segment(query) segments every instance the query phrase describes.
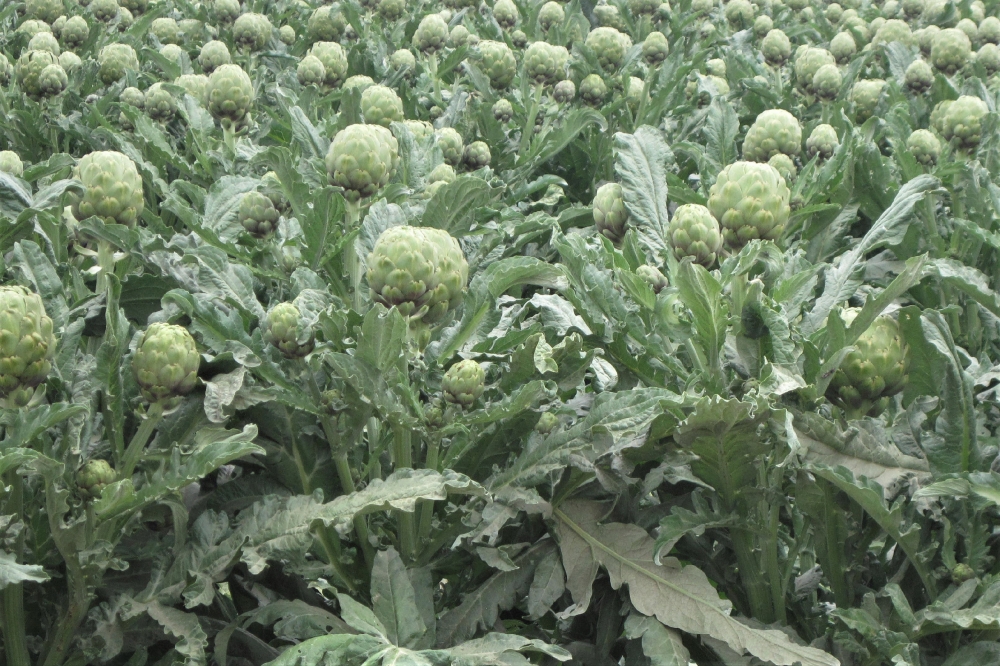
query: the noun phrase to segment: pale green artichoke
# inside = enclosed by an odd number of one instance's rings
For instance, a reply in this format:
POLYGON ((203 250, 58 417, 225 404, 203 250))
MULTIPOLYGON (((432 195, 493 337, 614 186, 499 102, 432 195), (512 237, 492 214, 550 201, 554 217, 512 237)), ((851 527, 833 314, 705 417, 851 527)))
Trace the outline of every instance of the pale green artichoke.
POLYGON ((676 209, 670 221, 668 229, 668 240, 675 256, 679 260, 689 256, 694 262, 710 268, 715 262, 723 244, 723 237, 717 220, 706 207, 696 204, 683 204, 676 209))
POLYGON ((265 238, 271 235, 277 227, 280 215, 270 198, 264 194, 256 191, 249 191, 241 198, 237 216, 240 223, 251 235, 257 238, 265 238))
POLYGON ((361 96, 361 111, 366 123, 378 125, 388 128, 392 122, 402 121, 404 119, 403 104, 401 98, 392 88, 381 85, 374 85, 364 90, 361 96))
POLYGON ((106 223, 115 223, 132 226, 144 208, 143 184, 133 161, 122 153, 111 151, 99 151, 90 153, 79 160, 74 173, 75 177, 83 183, 84 189, 83 195, 74 195, 71 199, 72 213, 77 220, 83 220, 93 216, 101 217, 106 223))
POLYGON ((231 64, 224 64, 215 69, 210 77, 206 91, 208 111, 220 121, 224 129, 239 129, 249 121, 249 113, 254 100, 254 91, 253 84, 249 77, 239 65, 231 64))
POLYGON ((353 202, 372 195, 388 183, 395 170, 398 154, 398 145, 395 138, 388 129, 378 125, 354 124, 338 132, 330 146, 325 161, 330 184, 344 188, 344 197, 353 202))
POLYGON ((802 131, 798 120, 790 112, 780 109, 772 109, 761 112, 747 133, 743 146, 744 159, 751 161, 764 162, 779 153, 794 157, 800 153, 802 138, 802 131))
POLYGON ((115 471, 105 459, 93 459, 88 461, 77 471, 76 478, 77 487, 82 497, 86 499, 99 499, 105 487, 116 481, 117 476, 115 471))
POLYGON ((38 386, 45 381, 51 369, 51 361, 56 349, 56 339, 53 332, 53 322, 47 315, 41 298, 36 294, 20 286, 1 286, 0 291, 0 398, 6 407, 20 407, 28 404, 38 386))
POLYGON ((292 302, 286 302, 275 305, 267 314, 263 323, 263 337, 265 341, 274 346, 287 358, 293 359, 306 357, 315 347, 314 332, 302 322, 299 309, 292 302))
POLYGON ((730 248, 737 250, 750 241, 757 239, 778 240, 790 215, 790 192, 779 172, 769 165, 742 161, 727 166, 720 174, 710 190, 707 207, 720 223, 725 241, 730 248))
POLYGON ((941 143, 934 133, 925 129, 918 129, 911 133, 907 140, 907 148, 916 160, 920 163, 926 166, 934 166, 937 162, 941 152, 941 143))
POLYGON ((628 212, 625 206, 621 185, 612 182, 603 184, 597 191, 593 201, 593 215, 597 231, 616 244, 623 240, 628 219, 628 212))
POLYGON ((171 409, 179 404, 183 396, 191 392, 196 384, 201 359, 194 340, 185 327, 158 322, 149 325, 140 337, 132 359, 132 370, 143 398, 151 404, 160 404, 166 409, 171 409))
POLYGON ((478 45, 480 59, 479 64, 483 72, 490 80, 491 85, 498 90, 505 90, 511 85, 517 72, 517 64, 512 51, 504 42, 485 40, 478 45))
MULTIPOLYGON (((882 413, 888 405, 890 397, 904 390, 908 377, 908 348, 901 336, 897 322, 889 316, 880 316, 860 337, 854 344, 855 349, 846 356, 830 381, 826 393, 828 399, 843 410, 848 419, 856 419, 866 415, 875 417, 882 413)), ((860 310, 848 309, 840 315, 849 326, 860 310)))
POLYGON ((446 372, 442 380, 442 389, 446 401, 458 404, 465 408, 471 407, 485 390, 485 372, 480 364, 473 360, 465 359, 451 366, 446 372))

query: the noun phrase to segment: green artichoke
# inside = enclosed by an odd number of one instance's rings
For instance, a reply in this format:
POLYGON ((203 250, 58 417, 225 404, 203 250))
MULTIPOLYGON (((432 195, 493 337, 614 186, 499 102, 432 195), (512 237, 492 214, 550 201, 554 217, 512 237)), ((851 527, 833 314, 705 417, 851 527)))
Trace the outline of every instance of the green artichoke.
POLYGON ((797 86, 805 92, 814 93, 813 82, 816 75, 820 68, 827 64, 836 65, 836 61, 833 55, 825 49, 812 47, 807 47, 797 53, 794 63, 794 71, 797 86))
POLYGON ((486 40, 479 43, 478 47, 480 60, 479 64, 482 71, 490 80, 491 85, 498 90, 505 90, 511 85, 517 72, 517 65, 512 51, 504 42, 486 40))
POLYGON ((941 152, 941 143, 934 133, 925 129, 918 129, 911 133, 907 140, 907 148, 916 160, 920 163, 926 166, 934 166, 937 162, 941 152))
POLYGON ((127 44, 115 43, 103 47, 98 57, 99 71, 99 77, 105 84, 109 85, 118 81, 125 77, 127 71, 139 71, 140 65, 135 50, 127 44))
POLYGON ((791 42, 785 33, 779 29, 772 29, 766 34, 761 43, 761 51, 766 61, 773 66, 781 66, 788 60, 791 54, 791 42))
POLYGON ((473 360, 465 359, 451 366, 445 373, 441 384, 444 395, 446 401, 458 404, 465 408, 470 408, 483 393, 485 389, 485 372, 480 364, 473 360))
POLYGON ((798 120, 789 112, 779 109, 772 109, 761 112, 747 133, 743 146, 744 159, 751 161, 764 162, 779 153, 794 157, 800 153, 802 138, 802 131, 798 120))
POLYGON ((422 52, 430 54, 435 53, 444 47, 449 37, 448 24, 439 14, 428 14, 421 21, 413 35, 413 46, 422 52))
POLYGON ((513 106, 509 100, 501 98, 493 106, 492 110, 495 119, 502 123, 507 123, 513 118, 513 106))
POLYGON ((394 172, 398 156, 398 145, 395 138, 388 129, 378 125, 368 125, 354 124, 338 132, 330 146, 325 161, 330 183, 345 190, 344 196, 350 201, 356 201, 364 197, 371 196, 387 183, 394 172))
POLYGON ((829 159, 833 154, 839 145, 839 139, 836 131, 830 124, 820 124, 815 127, 806 141, 806 149, 809 156, 812 157, 819 155, 820 159, 829 159))
POLYGON ((461 163, 464 152, 464 145, 462 137, 454 128, 445 127, 436 132, 436 143, 441 149, 445 162, 453 166, 457 166, 461 163))
POLYGON ((683 204, 675 210, 668 227, 668 240, 675 256, 679 260, 689 256, 694 262, 709 268, 714 265, 723 244, 723 237, 717 220, 706 207, 696 204, 683 204))
POLYGON ((257 238, 265 238, 271 235, 277 227, 280 215, 269 197, 257 191, 253 191, 245 193, 240 201, 237 217, 241 225, 253 236, 257 238))
POLYGON ((374 80, 370 77, 366 75, 354 75, 345 80, 343 84, 343 89, 345 92, 356 89, 363 93, 368 88, 375 85, 374 80))
POLYGON ((14 74, 14 67, 3 53, 0 53, 0 85, 7 85, 10 81, 14 74))
POLYGON ((572 80, 567 79, 559 82, 554 86, 552 96, 554 101, 560 104, 565 104, 574 100, 576 96, 576 86, 572 80))
POLYGON ((980 64, 988 74, 992 75, 1000 71, 1000 46, 993 43, 985 43, 977 52, 975 58, 976 62, 980 64))
POLYGON ((29 41, 27 47, 27 51, 38 50, 46 50, 56 56, 60 56, 61 50, 58 41, 52 33, 46 32, 42 32, 33 36, 29 41))
POLYGON ((611 27, 620 30, 625 27, 618 7, 612 4, 608 4, 603 0, 595 6, 592 11, 593 16, 600 26, 605 27, 611 27))
POLYGON ((30 97, 37 98, 43 94, 40 84, 40 75, 49 66, 58 64, 57 57, 48 51, 41 50, 25 51, 17 61, 16 69, 17 81, 22 91, 30 97))
POLYGON ((837 63, 845 64, 849 62, 857 52, 857 47, 854 37, 848 32, 840 32, 830 41, 830 51, 834 57, 837 63))
POLYGON ((655 293, 659 293, 668 286, 668 280, 657 267, 648 264, 639 266, 634 273, 648 284, 652 288, 655 293))
POLYGON ((6 173, 17 177, 21 177, 23 173, 23 164, 18 154, 11 151, 5 150, 0 152, 0 172, 6 173))
POLYGON ((51 369, 51 361, 56 349, 56 339, 53 333, 53 322, 46 314, 43 303, 39 295, 19 286, 1 286, 0 291, 0 396, 5 407, 20 407, 28 404, 38 386, 44 382, 51 369))
POLYGON ((186 92, 189 95, 203 105, 207 104, 207 96, 208 76, 197 74, 185 74, 180 76, 175 80, 175 84, 181 86, 186 92))
POLYGON ((862 123, 872 117, 874 114, 885 85, 885 81, 880 79, 856 81, 850 92, 850 99, 853 104, 856 122, 862 123))
MULTIPOLYGON (((834 404, 843 409, 848 419, 856 419, 865 415, 878 416, 888 406, 890 397, 902 391, 908 379, 908 349, 901 336, 897 322, 889 316, 882 315, 854 343, 855 349, 846 356, 831 379, 826 392, 827 398, 834 404)), ((845 324, 849 325, 861 310, 849 309, 841 314, 845 324)))
POLYGON ((982 133, 982 121, 988 113, 988 108, 985 102, 977 97, 963 95, 947 106, 944 116, 941 121, 941 134, 946 140, 951 141, 959 148, 969 150, 976 148, 980 141, 982 133))
POLYGON ((759 38, 762 38, 768 34, 773 28, 773 21, 770 16, 764 15, 757 16, 754 22, 753 29, 754 34, 759 38))
POLYGON ((302 86, 314 85, 319 86, 324 84, 326 76, 326 70, 322 62, 316 56, 310 55, 306 55, 299 63, 296 70, 297 79, 302 86))
POLYGON ((983 19, 978 26, 979 38, 983 43, 992 44, 1000 44, 1000 18, 993 16, 988 16, 983 19))
POLYGON ((519 12, 513 0, 497 0, 493 7, 492 13, 495 20, 500 27, 509 30, 515 26, 519 18, 519 12))
POLYGON ((453 48, 458 48, 467 45, 472 45, 478 43, 478 36, 472 34, 464 25, 458 24, 449 32, 448 44, 453 48))
POLYGON ((282 43, 289 46, 295 43, 296 39, 296 33, 294 28, 289 25, 284 25, 279 28, 279 38, 282 43))
POLYGON ((427 177, 427 182, 433 184, 433 183, 442 182, 447 183, 454 182, 457 176, 453 167, 445 162, 436 166, 427 177))
POLYGON ((707 207, 720 223, 724 239, 729 247, 735 251, 750 241, 755 239, 778 240, 790 213, 789 202, 790 192, 779 172, 769 165, 752 162, 740 161, 725 167, 710 190, 707 207))
POLYGON ((482 141, 476 141, 465 147, 463 154, 463 161, 470 170, 475 170, 489 166, 492 158, 488 144, 482 141))
POLYGON ((669 44, 667 38, 662 32, 655 31, 648 34, 643 43, 642 55, 647 64, 654 66, 663 62, 669 54, 669 44))
POLYGON ((934 73, 930 65, 924 60, 918 58, 911 63, 905 71, 904 80, 907 87, 916 94, 922 94, 928 91, 934 83, 934 73))
POLYGON ((133 87, 124 88, 119 96, 120 102, 134 107, 140 109, 144 108, 145 100, 145 94, 137 88, 133 87))
POLYGON ((755 17, 755 13, 753 5, 747 0, 731 0, 725 4, 724 15, 727 21, 734 29, 739 30, 751 26, 755 17))
POLYGON ((224 42, 213 40, 205 43, 202 47, 198 58, 198 62, 206 75, 211 75, 218 67, 231 63, 231 55, 227 46, 224 42))
POLYGON ((95 19, 102 23, 110 23, 119 16, 120 11, 120 7, 117 0, 93 0, 90 6, 90 9, 95 19))
POLYGON ((388 21, 396 21, 402 17, 406 11, 406 0, 381 0, 378 4, 378 14, 388 21))
POLYGON ((565 47, 553 45, 540 41, 531 44, 525 52, 523 60, 525 75, 537 84, 551 83, 561 79, 569 56, 568 52, 565 47))
POLYGON ((367 259, 367 278, 373 300, 389 307, 396 307, 402 315, 427 325, 433 325, 443 320, 449 311, 455 308, 462 302, 468 279, 468 264, 457 241, 444 230, 397 225, 382 232, 367 259))
POLYGON ((80 67, 83 63, 81 58, 71 51, 64 51, 58 58, 59 65, 67 72, 71 72, 80 67))
POLYGON ((872 40, 872 45, 885 44, 895 42, 900 42, 908 46, 916 45, 916 40, 913 36, 909 25, 904 21, 897 19, 889 19, 877 30, 872 40))
POLYGON ((88 24, 84 18, 79 15, 68 18, 60 33, 60 39, 66 48, 73 49, 77 48, 85 43, 89 37, 90 33, 90 29, 88 24))
POLYGON ((144 13, 148 7, 149 3, 149 0, 119 0, 119 5, 124 9, 136 15, 140 15, 144 13))
POLYGON ((151 404, 160 404, 166 409, 176 408, 183 396, 189 393, 195 386, 200 365, 200 357, 194 340, 185 327, 158 322, 149 325, 140 337, 132 359, 132 369, 143 398, 151 404))
POLYGON ((161 44, 178 44, 180 41, 180 29, 175 19, 166 17, 154 19, 150 27, 150 33, 157 38, 161 44))
POLYGON ((161 122, 169 122, 174 116, 177 110, 177 106, 176 101, 171 93, 167 89, 163 88, 161 83, 155 83, 145 92, 145 110, 151 119, 161 122))
POLYGON ((361 111, 366 123, 389 127, 392 122, 404 120, 403 103, 397 93, 391 88, 381 85, 374 85, 364 90, 361 96, 361 111))
POLYGON ((540 416, 534 428, 535 431, 543 435, 551 434, 559 424, 559 419, 553 412, 543 412, 540 416))
POLYGON ((401 48, 394 51, 390 57, 390 65, 395 70, 408 70, 408 76, 412 76, 416 68, 416 58, 410 50, 401 48))
POLYGON ((241 11, 240 5, 238 0, 214 0, 213 5, 213 14, 218 22, 224 25, 232 24, 240 15, 241 11))
POLYGON ((812 90, 819 98, 827 100, 832 100, 838 97, 842 86, 842 77, 836 64, 827 64, 819 68, 814 76, 812 84, 812 90))
POLYGON ((931 42, 931 50, 930 54, 931 62, 935 68, 949 75, 953 74, 963 67, 971 57, 972 49, 972 42, 965 33, 955 28, 947 28, 942 30, 934 36, 931 42))
POLYGON ((79 160, 74 173, 75 177, 83 183, 84 191, 82 196, 76 195, 71 198, 72 213, 77 220, 83 220, 93 216, 101 217, 107 224, 115 223, 132 226, 143 209, 144 205, 142 181, 132 160, 123 154, 112 151, 99 151, 90 153, 79 160))
POLYGON ((592 106, 598 107, 602 105, 607 95, 608 90, 606 84, 601 76, 597 74, 590 74, 582 80, 580 87, 580 96, 586 103, 592 106))
POLYGON ((254 100, 254 90, 252 82, 249 77, 239 65, 231 64, 224 64, 215 69, 210 77, 206 91, 208 111, 220 121, 224 129, 239 129, 248 122, 250 109, 254 100))
POLYGON ((523 49, 527 44, 527 36, 523 31, 519 30, 514 30, 510 35, 512 44, 519 49, 523 49))
POLYGON ((38 88, 41 95, 47 97, 52 97, 60 94, 65 90, 68 85, 68 76, 64 68, 58 63, 46 66, 39 75, 38 84, 38 88))
POLYGON ((267 314, 263 323, 263 337, 266 342, 276 347, 287 358, 293 359, 306 357, 314 348, 314 332, 302 322, 299 309, 292 303, 284 302, 276 305, 267 314))
POLYGON ((585 41, 586 46, 592 50, 602 68, 607 72, 616 71, 623 63, 626 49, 622 33, 612 27, 598 27, 589 33, 585 41))
POLYGON ((26 0, 24 7, 26 16, 51 24, 64 13, 64 6, 62 0, 26 0))
POLYGON ((327 5, 318 7, 311 15, 307 24, 307 33, 310 41, 337 42, 343 35, 347 23, 341 12, 335 8, 327 5))
POLYGON ((266 15, 255 13, 246 13, 238 17, 233 26, 233 38, 236 45, 243 51, 255 52, 264 49, 271 37, 274 28, 266 15))
POLYGON ((105 459, 93 459, 88 461, 77 471, 76 478, 77 487, 82 497, 86 499, 99 499, 104 488, 117 480, 117 476, 115 471, 105 459))
POLYGON ((597 190, 593 202, 593 215, 596 227, 599 232, 614 243, 620 243, 624 236, 628 219, 628 212, 625 206, 622 189, 619 184, 611 182, 603 185, 597 190))
POLYGON ((348 62, 346 53, 339 43, 321 41, 314 43, 310 50, 309 54, 319 59, 325 68, 324 84, 330 88, 334 88, 344 83, 348 68, 348 62))

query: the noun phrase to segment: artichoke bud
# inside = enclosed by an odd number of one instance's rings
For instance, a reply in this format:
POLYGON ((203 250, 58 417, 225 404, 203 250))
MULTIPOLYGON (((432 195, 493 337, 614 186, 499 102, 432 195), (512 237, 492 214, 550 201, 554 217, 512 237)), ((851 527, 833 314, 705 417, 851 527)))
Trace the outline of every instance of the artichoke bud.
POLYGON ((436 399, 424 404, 423 411, 424 420, 428 428, 439 428, 446 424, 445 411, 445 407, 440 400, 436 399))
POLYGON ((977 576, 975 572, 968 564, 962 563, 958 563, 951 571, 951 577, 955 582, 960 584, 973 579, 977 576))
POLYGON ((657 267, 650 265, 642 265, 637 268, 635 272, 637 276, 643 279, 653 290, 657 294, 669 285, 668 280, 657 267))
POLYGON ((56 348, 56 341, 53 331, 53 322, 46 314, 41 298, 36 294, 20 286, 0 286, 0 397, 6 407, 19 407, 27 405, 33 396, 37 387, 44 382, 51 369, 51 360, 56 348))
POLYGON ((166 323, 158 322, 150 325, 141 335, 132 360, 132 368, 142 396, 148 403, 161 405, 165 409, 172 409, 179 405, 183 396, 191 392, 195 386, 200 365, 200 357, 194 339, 184 327, 166 323))
MULTIPOLYGON (((897 322, 887 315, 879 316, 854 344, 855 349, 846 356, 832 377, 826 392, 827 398, 844 411, 848 419, 856 419, 865 415, 876 417, 888 406, 890 397, 904 390, 908 377, 908 348, 901 335, 897 322)), ((852 308, 844 311, 842 318, 848 327, 861 310, 852 308)))
POLYGON ((540 417, 535 426, 535 431, 543 435, 546 435, 552 432, 559 424, 559 419, 553 412, 543 412, 540 417))
POLYGON ((106 460, 97 459, 87 461, 77 473, 76 482, 81 495, 86 499, 99 499, 104 488, 116 480, 116 473, 106 460))
POLYGON ((442 382, 442 387, 446 401, 460 405, 464 408, 470 408, 485 390, 485 371, 479 363, 473 360, 462 360, 449 368, 444 375, 442 382))
POLYGON ((264 330, 263 335, 265 341, 274 346, 287 358, 293 359, 306 357, 315 347, 313 330, 302 323, 300 311, 293 303, 285 302, 274 306, 266 315, 263 326, 264 330))
POLYGON ((340 391, 336 389, 331 389, 321 393, 321 405, 326 412, 335 416, 346 410, 347 406, 340 391))

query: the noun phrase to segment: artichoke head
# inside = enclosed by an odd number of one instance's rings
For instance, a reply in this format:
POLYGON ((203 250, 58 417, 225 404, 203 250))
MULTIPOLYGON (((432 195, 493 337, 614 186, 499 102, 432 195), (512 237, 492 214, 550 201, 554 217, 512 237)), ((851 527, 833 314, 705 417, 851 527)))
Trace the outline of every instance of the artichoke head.
POLYGON ((485 390, 485 372, 478 362, 466 359, 460 361, 449 368, 442 379, 442 388, 446 401, 458 404, 465 408, 470 408, 485 390))
MULTIPOLYGON (((892 317, 882 315, 854 342, 855 350, 846 356, 832 378, 826 392, 827 399, 845 411, 848 419, 857 419, 864 415, 877 416, 888 406, 889 398, 904 389, 908 376, 908 348, 903 340, 897 323, 892 317)), ((841 316, 848 326, 861 310, 848 308, 841 316)))
POLYGON ((88 460, 78 471, 76 477, 77 488, 85 499, 99 499, 104 488, 115 481, 117 477, 116 472, 107 461, 99 459, 88 460))
POLYGON ((51 369, 51 360, 56 348, 56 341, 53 331, 53 322, 46 314, 41 298, 36 294, 20 286, 2 286, 0 290, 0 397, 7 407, 17 407, 26 405, 32 397, 37 386, 44 382, 51 369))
POLYGON ((165 409, 171 409, 179 405, 182 397, 194 389, 200 364, 200 357, 194 340, 185 327, 166 323, 157 322, 150 325, 141 335, 132 360, 132 369, 143 398, 151 404, 159 404, 165 409))

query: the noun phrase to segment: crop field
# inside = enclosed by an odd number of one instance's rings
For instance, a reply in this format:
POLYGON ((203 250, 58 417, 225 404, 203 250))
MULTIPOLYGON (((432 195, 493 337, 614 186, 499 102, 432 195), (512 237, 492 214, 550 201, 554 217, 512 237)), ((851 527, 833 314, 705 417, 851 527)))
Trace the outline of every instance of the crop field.
POLYGON ((1000 0, 322 0, 0 0, 0 666, 1000 666, 1000 0))

